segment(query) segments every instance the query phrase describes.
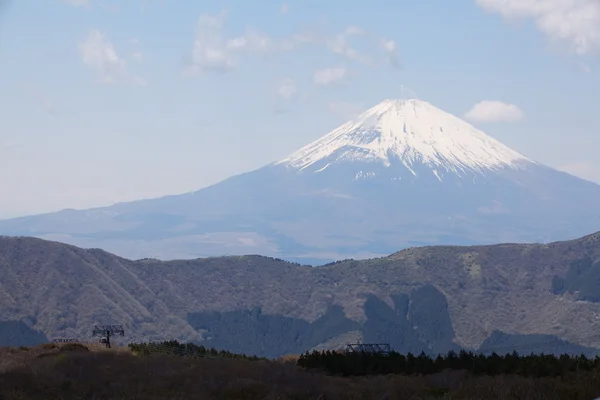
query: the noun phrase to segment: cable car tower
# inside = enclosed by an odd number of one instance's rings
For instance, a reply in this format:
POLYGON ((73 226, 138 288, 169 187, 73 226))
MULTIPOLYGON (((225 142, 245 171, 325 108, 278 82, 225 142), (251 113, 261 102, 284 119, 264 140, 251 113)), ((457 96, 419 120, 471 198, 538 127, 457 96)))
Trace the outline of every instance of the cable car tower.
POLYGON ((103 325, 99 326, 95 325, 91 336, 100 336, 99 342, 105 344, 107 348, 111 348, 110 337, 115 335, 124 336, 124 328, 120 325, 103 325))

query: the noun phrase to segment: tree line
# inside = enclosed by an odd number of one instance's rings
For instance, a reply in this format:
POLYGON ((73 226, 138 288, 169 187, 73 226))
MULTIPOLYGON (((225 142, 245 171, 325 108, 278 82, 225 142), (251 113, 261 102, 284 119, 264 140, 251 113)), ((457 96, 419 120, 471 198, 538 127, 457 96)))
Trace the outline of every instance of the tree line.
POLYGON ((447 369, 468 371, 475 375, 496 375, 507 374, 531 377, 554 377, 565 376, 582 371, 600 371, 600 356, 593 359, 587 358, 583 355, 577 356, 563 355, 559 356, 543 354, 520 355, 516 352, 504 355, 494 353, 490 355, 478 354, 462 350, 458 353, 451 351, 445 355, 438 355, 435 359, 423 353, 419 355, 408 354, 404 355, 396 352, 385 354, 358 352, 313 351, 302 354, 297 362, 299 366, 306 369, 321 370, 333 375, 350 376, 381 375, 389 374, 422 375, 437 373, 447 369))
POLYGON ((225 350, 219 350, 212 348, 207 348, 201 345, 196 345, 192 343, 181 343, 175 340, 154 343, 153 342, 143 343, 130 343, 128 346, 132 353, 137 355, 146 356, 159 354, 163 354, 196 357, 203 358, 227 358, 232 359, 257 360, 262 358, 233 353, 225 350))
MULTIPOLYGON (((351 376, 386 375, 390 374, 409 375, 427 375, 449 370, 458 370, 467 371, 474 375, 518 375, 528 377, 563 377, 586 371, 600 372, 600 356, 588 358, 584 355, 574 356, 565 354, 558 356, 550 354, 536 354, 522 355, 515 351, 504 355, 494 353, 487 355, 462 350, 458 353, 453 351, 433 358, 423 352, 419 355, 398 353, 394 351, 384 354, 361 352, 341 352, 328 350, 307 352, 301 355, 296 362, 298 366, 304 369, 322 371, 332 375, 351 376)), ((217 358, 240 359, 252 361, 267 360, 265 358, 234 353, 224 350, 220 350, 190 343, 182 343, 172 340, 155 343, 131 343, 127 345, 133 354, 144 356, 163 354, 201 358, 217 358)))

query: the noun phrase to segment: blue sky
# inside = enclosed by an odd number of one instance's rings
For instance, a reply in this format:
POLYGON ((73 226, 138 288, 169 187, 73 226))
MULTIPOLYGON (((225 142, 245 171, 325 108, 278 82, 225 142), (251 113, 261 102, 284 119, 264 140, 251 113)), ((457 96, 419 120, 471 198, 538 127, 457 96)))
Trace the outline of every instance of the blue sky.
POLYGON ((291 0, 287 2, 136 0, 12 0, 0 10, 0 218, 72 208, 108 205, 116 202, 191 191, 279 159, 323 135, 356 114, 386 98, 417 97, 464 118, 512 148, 540 162, 600 183, 600 159, 597 155, 600 144, 600 4, 595 0, 497 0, 341 1, 291 0))

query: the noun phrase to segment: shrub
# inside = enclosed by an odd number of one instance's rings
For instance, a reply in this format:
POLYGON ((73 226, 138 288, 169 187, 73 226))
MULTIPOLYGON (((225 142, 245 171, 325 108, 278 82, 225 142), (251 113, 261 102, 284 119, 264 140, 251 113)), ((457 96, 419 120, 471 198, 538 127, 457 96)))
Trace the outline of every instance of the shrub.
POLYGON ((84 351, 87 352, 90 350, 85 345, 78 343, 68 343, 66 344, 61 346, 59 350, 61 352, 84 351))
POLYGON ((174 355, 198 358, 217 358, 240 359, 255 361, 263 359, 253 356, 248 356, 241 354, 237 354, 222 350, 218 350, 213 348, 208 349, 201 345, 196 345, 192 343, 182 343, 174 340, 155 343, 130 343, 128 346, 132 353, 136 355, 145 356, 162 354, 163 355, 174 355))

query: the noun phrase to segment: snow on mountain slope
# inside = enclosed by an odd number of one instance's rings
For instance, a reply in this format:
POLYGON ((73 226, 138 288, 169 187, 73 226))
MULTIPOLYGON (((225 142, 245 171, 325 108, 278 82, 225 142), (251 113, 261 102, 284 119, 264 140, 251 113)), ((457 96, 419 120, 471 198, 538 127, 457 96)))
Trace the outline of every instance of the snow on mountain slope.
POLYGON ((545 242, 581 236, 600 229, 600 186, 535 162, 502 144, 464 121, 425 102, 416 100, 386 100, 368 110, 358 117, 280 161, 233 177, 191 193, 123 203, 93 210, 72 210, 0 221, 0 235, 26 235, 61 241, 83 247, 99 247, 129 258, 189 258, 228 254, 259 254, 298 259, 362 258, 391 253, 408 246, 439 244, 487 244, 501 242, 545 242))
POLYGON ((434 172, 440 168, 459 175, 465 171, 481 173, 486 171, 507 168, 520 169, 523 165, 534 162, 506 146, 464 121, 426 102, 418 100, 392 100, 388 99, 369 109, 352 121, 346 123, 319 139, 295 152, 274 165, 283 165, 299 170, 304 170, 323 160, 327 159, 327 164, 312 171, 320 172, 333 163, 346 162, 378 162, 389 168, 398 160, 415 175, 413 166, 420 164, 427 166, 434 172))

